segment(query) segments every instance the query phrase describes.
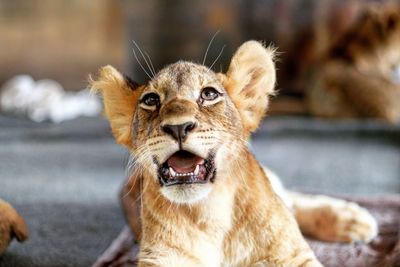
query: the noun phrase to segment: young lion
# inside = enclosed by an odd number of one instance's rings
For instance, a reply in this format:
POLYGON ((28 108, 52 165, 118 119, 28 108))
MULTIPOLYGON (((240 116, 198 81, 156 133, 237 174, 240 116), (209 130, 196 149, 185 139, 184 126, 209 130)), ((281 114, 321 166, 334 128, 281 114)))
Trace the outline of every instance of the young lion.
POLYGON ((344 34, 330 50, 327 56, 316 67, 310 77, 308 84, 307 101, 310 112, 315 115, 326 117, 376 117, 394 123, 400 121, 400 6, 391 3, 379 7, 366 9, 358 22, 344 34))
MULTIPOLYGON (((293 215, 274 191, 271 179, 275 180, 273 173, 264 170, 249 150, 247 145, 249 136, 258 126, 268 106, 268 97, 274 93, 275 73, 272 50, 255 41, 250 41, 243 44, 234 55, 227 74, 215 73, 204 66, 188 62, 178 62, 163 69, 148 84, 139 86, 109 66, 102 68, 98 79, 92 82, 92 88, 101 92, 103 96, 106 116, 110 122, 112 131, 118 143, 128 147, 134 159, 133 173, 123 192, 123 202, 128 220, 140 243, 139 266, 321 266, 302 236, 293 215)), ((306 232, 322 239, 347 241, 358 240, 367 241, 376 235, 376 222, 366 211, 355 204, 320 196, 316 203, 313 197, 293 193, 293 210, 301 226, 306 232)), ((292 198, 285 197, 289 205, 292 198)))

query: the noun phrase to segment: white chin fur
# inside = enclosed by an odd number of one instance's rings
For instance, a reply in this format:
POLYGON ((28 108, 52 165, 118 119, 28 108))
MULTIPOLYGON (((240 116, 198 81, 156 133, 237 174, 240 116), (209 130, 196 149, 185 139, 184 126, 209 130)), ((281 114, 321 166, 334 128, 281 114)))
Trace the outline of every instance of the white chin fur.
POLYGON ((208 196, 212 189, 210 184, 193 184, 189 185, 177 185, 165 187, 162 187, 161 190, 162 195, 170 201, 175 203, 182 204, 192 204, 204 199, 208 196))

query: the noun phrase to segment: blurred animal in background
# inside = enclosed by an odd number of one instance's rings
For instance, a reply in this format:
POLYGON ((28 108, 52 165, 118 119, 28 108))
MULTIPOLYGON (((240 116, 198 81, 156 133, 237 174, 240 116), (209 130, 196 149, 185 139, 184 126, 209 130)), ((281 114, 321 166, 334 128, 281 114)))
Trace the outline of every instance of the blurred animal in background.
POLYGON ((316 116, 327 117, 376 117, 392 123, 400 121, 400 5, 391 3, 379 6, 370 6, 366 8, 358 21, 353 24, 332 46, 328 51, 327 55, 320 60, 313 69, 307 80, 307 103, 309 111, 316 116))
POLYGON ((21 242, 27 239, 28 235, 28 230, 24 220, 10 204, 0 199, 0 256, 4 252, 7 247, 14 237, 21 242))

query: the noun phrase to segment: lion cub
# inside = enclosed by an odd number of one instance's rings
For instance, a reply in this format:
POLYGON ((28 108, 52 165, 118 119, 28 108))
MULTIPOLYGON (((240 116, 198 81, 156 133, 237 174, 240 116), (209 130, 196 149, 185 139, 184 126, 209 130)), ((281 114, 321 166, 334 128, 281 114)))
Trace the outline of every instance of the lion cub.
MULTIPOLYGON (((105 114, 110 122, 112 131, 118 143, 128 147, 133 157, 132 176, 125 188, 123 201, 128 220, 140 243, 139 266, 297 266, 321 266, 302 236, 293 215, 273 189, 271 182, 272 173, 267 175, 248 148, 248 137, 257 128, 267 109, 269 96, 274 93, 275 73, 272 50, 255 41, 250 41, 243 44, 234 55, 227 74, 215 73, 205 66, 181 61, 166 67, 145 85, 137 85, 110 66, 101 69, 99 78, 91 83, 93 89, 100 91, 104 98, 105 114)), ((332 217, 324 224, 323 217, 314 216, 326 229, 325 235, 320 227, 313 231, 313 214, 325 215, 308 203, 307 196, 293 195, 293 200, 301 199, 300 204, 295 200, 292 206, 296 215, 311 234, 322 232, 321 238, 333 240, 351 236, 359 240, 368 240, 375 235, 374 221, 366 211, 357 206, 352 206, 356 212, 346 219, 339 218, 340 211, 350 209, 345 205, 321 210, 332 217), (359 234, 351 230, 353 225, 363 227, 359 234), (337 232, 340 226, 351 233, 337 232)))

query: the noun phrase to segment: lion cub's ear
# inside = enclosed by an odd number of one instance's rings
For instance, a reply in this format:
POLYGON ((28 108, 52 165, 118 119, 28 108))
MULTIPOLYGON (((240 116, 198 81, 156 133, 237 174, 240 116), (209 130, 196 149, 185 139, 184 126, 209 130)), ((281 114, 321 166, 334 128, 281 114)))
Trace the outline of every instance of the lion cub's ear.
POLYGON ((100 92, 103 98, 105 116, 109 120, 113 134, 117 142, 130 148, 132 140, 131 131, 132 122, 139 96, 138 85, 128 78, 124 76, 114 68, 111 66, 105 66, 100 69, 97 79, 90 78, 90 84, 92 91, 100 92))
POLYGON ((245 130, 246 137, 257 128, 265 113, 268 106, 269 96, 274 93, 274 87, 276 79, 275 68, 273 60, 274 58, 274 50, 271 48, 265 48, 260 42, 254 41, 248 41, 241 45, 232 58, 229 68, 226 75, 222 75, 222 81, 229 95, 239 111, 245 130))

